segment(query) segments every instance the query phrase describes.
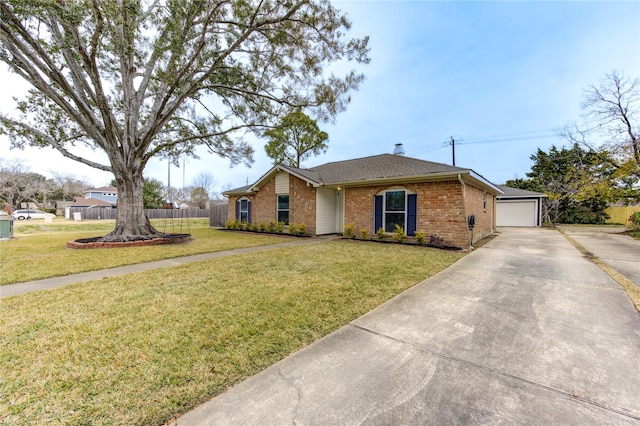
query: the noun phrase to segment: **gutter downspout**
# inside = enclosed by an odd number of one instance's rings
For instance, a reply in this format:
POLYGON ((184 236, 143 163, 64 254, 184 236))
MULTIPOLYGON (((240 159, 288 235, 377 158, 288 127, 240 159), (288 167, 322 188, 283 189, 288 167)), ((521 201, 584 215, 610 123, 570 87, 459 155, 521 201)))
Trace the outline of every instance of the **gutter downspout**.
POLYGON ((458 174, 457 177, 458 177, 458 181, 462 184, 463 188, 463 200, 465 200, 466 196, 466 185, 461 178, 461 174, 458 174))
MULTIPOLYGON (((466 185, 462 179, 460 174, 458 174, 458 180, 461 184, 463 188, 463 204, 465 211, 464 218, 465 216, 465 224, 467 223, 466 206, 466 185)), ((473 244, 472 237, 469 243, 469 249, 471 250, 473 249, 472 244, 473 244)), ((466 229, 468 238, 469 238, 469 230, 467 225, 466 229)))

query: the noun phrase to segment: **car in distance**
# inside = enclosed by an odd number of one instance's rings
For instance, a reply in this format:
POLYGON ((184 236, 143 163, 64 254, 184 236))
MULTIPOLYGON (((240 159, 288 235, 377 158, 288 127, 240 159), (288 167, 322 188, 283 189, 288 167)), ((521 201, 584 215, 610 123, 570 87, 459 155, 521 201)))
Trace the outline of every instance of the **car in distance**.
POLYGON ((44 211, 33 209, 21 209, 13 212, 12 215, 15 219, 22 220, 40 219, 44 219, 46 214, 44 211))

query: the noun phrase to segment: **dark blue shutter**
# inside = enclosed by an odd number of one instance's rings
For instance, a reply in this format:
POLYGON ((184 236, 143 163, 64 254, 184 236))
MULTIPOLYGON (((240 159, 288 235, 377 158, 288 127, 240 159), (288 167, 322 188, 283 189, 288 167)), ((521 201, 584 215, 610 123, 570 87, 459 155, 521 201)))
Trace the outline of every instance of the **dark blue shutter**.
POLYGON ((247 200, 247 221, 248 223, 252 223, 251 218, 251 201, 249 200, 247 200))
POLYGON ((407 198, 407 225, 406 223, 407 231, 407 236, 415 236, 417 217, 417 194, 409 194, 407 198))
POLYGON ((375 196, 374 209, 374 232, 375 232, 382 227, 383 204, 383 196, 377 195, 379 196, 375 196))
POLYGON ((236 220, 240 221, 240 200, 236 201, 235 206, 236 206, 235 213, 236 220))

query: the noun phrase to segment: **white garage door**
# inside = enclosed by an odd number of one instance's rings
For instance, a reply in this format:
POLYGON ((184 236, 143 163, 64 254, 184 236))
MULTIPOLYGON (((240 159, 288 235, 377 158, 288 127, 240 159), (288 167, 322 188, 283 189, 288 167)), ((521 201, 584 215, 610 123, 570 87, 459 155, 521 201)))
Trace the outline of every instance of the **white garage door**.
POLYGON ((496 222, 497 226, 508 226, 529 227, 533 227, 537 226, 536 215, 536 201, 527 201, 520 200, 516 201, 498 201, 496 205, 496 222))

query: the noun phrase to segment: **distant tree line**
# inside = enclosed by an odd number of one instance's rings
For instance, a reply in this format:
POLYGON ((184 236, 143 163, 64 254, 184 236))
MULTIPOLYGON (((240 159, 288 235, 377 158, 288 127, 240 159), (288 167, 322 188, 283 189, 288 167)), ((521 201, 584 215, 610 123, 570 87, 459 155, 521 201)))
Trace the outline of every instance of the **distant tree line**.
POLYGON ((534 163, 526 178, 506 181, 507 186, 546 193, 548 197, 543 208, 544 220, 551 222, 593 224, 604 223, 608 217, 604 209, 614 203, 628 205, 640 202, 640 141, 637 136, 640 131, 640 80, 625 78, 621 73, 613 72, 605 77, 600 85, 586 89, 581 122, 566 125, 557 132, 569 142, 569 147, 551 147, 548 152, 539 149, 530 157, 534 163))
POLYGON ((19 208, 25 203, 29 205, 34 204, 45 210, 55 211, 55 201, 73 201, 76 196, 81 196, 85 190, 91 188, 90 184, 73 176, 61 173, 54 173, 51 179, 37 173, 31 172, 21 161, 15 160, 13 161, 0 161, 0 209, 12 211, 19 208))
MULTIPOLYGON (((56 212, 56 201, 73 201, 78 197, 83 197, 86 190, 93 188, 92 184, 68 174, 52 172, 53 177, 49 178, 31 171, 20 160, 4 161, 0 160, 0 209, 7 211, 13 211, 27 205, 51 212, 56 212)), ((214 189, 216 182, 210 174, 202 173, 193 180, 192 184, 181 189, 175 188, 166 188, 162 182, 153 178, 145 178, 143 190, 144 209, 156 209, 163 208, 168 200, 186 203, 191 207, 203 209, 208 207, 211 200, 220 200, 221 196, 214 189)))

